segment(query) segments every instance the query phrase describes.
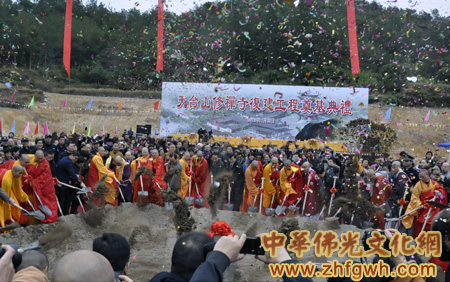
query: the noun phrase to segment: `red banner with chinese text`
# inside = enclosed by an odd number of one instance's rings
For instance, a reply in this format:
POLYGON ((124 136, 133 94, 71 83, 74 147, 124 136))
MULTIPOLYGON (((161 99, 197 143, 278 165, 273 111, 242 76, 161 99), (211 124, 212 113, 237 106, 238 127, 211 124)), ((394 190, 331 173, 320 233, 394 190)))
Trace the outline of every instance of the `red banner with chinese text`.
POLYGON ((348 25, 349 39, 350 53, 352 73, 353 75, 361 73, 360 72, 359 60, 358 47, 356 27, 355 4, 355 0, 347 0, 347 11, 348 25))
POLYGON ((69 77, 70 79, 70 65, 71 47, 71 43, 72 21, 72 14, 73 0, 67 0, 66 7, 65 23, 64 36, 63 58, 63 63, 69 77))
POLYGON ((159 71, 163 70, 163 42, 164 38, 163 29, 164 22, 163 20, 164 16, 163 9, 163 0, 158 0, 158 22, 157 43, 157 61, 156 70, 159 71))

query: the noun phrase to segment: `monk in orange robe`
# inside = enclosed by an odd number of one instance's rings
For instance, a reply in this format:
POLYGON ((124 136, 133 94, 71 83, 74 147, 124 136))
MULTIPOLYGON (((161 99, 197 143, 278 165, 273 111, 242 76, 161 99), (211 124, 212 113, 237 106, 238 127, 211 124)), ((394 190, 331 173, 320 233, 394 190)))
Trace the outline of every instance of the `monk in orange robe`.
POLYGON ((261 194, 260 188, 262 183, 262 166, 258 161, 254 160, 246 170, 245 173, 245 186, 243 202, 241 209, 242 212, 248 212, 248 207, 254 205, 259 207, 259 198, 261 194))
POLYGON ((166 171, 165 166, 164 160, 159 155, 159 151, 155 149, 151 151, 152 159, 153 184, 153 188, 155 192, 154 194, 154 198, 153 202, 160 204, 162 206, 163 202, 161 194, 161 190, 165 189, 167 188, 167 184, 163 179, 166 171))
POLYGON ((104 181, 106 185, 109 189, 109 192, 105 193, 105 200, 107 204, 114 205, 116 204, 116 191, 113 185, 115 175, 113 171, 107 169, 103 162, 103 157, 107 152, 103 147, 99 147, 96 155, 92 159, 89 169, 88 181, 87 186, 93 188, 106 173, 107 177, 104 181))
POLYGON ((203 153, 201 151, 197 151, 197 156, 193 158, 193 178, 191 196, 196 199, 201 197, 205 199, 205 206, 199 206, 194 200, 194 207, 199 208, 208 207, 208 203, 206 202, 206 198, 208 197, 211 184, 211 179, 209 171, 208 161, 203 157, 203 153), (197 187, 198 189, 198 194, 197 191, 197 187))
MULTIPOLYGON (((133 202, 136 202, 138 195, 138 191, 145 190, 143 191, 148 191, 148 199, 151 203, 153 197, 152 194, 154 194, 154 190, 152 182, 152 177, 150 174, 144 173, 137 180, 133 182, 133 202)), ((144 147, 142 150, 142 156, 138 158, 131 163, 132 179, 134 179, 136 174, 141 167, 146 167, 150 173, 153 171, 152 164, 152 160, 149 154, 148 148, 144 147)))

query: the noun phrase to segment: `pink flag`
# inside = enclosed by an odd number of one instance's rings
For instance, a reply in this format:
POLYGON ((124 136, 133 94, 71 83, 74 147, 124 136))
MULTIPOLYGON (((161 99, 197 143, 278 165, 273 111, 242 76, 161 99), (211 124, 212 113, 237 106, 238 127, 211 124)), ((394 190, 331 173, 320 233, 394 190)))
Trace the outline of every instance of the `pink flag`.
POLYGON ((47 122, 45 122, 44 129, 44 135, 49 133, 48 130, 49 132, 47 122))
POLYGON ((14 90, 11 101, 11 104, 14 100, 16 91, 14 90))
POLYGON ((66 96, 63 104, 63 107, 66 107, 67 102, 67 98, 66 96))
POLYGON ((116 127, 115 131, 115 135, 118 135, 118 128, 116 127))
POLYGON ((425 117, 424 121, 429 121, 430 114, 430 110, 429 110, 425 117))
POLYGON ((105 135, 105 131, 104 126, 103 124, 102 136, 105 135))
POLYGON ((29 122, 28 122, 25 129, 23 133, 23 135, 27 135, 29 131, 29 122))

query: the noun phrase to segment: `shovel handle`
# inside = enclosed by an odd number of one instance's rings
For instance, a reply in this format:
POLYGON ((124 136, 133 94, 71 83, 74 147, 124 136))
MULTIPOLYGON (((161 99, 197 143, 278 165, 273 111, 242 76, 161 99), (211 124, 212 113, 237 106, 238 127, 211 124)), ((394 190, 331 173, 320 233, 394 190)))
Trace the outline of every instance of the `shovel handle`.
MULTIPOLYGON (((431 213, 434 207, 430 207, 428 211, 427 215, 425 219, 425 221, 421 229, 421 231, 424 231, 426 224, 427 226, 428 221, 430 218, 431 213)), ((433 201, 435 201, 436 197, 435 195, 432 200, 433 201)))
POLYGON ((58 181, 59 184, 60 182, 60 184, 73 189, 81 191, 81 189, 77 187, 73 186, 69 184, 68 184, 58 181))
POLYGON ((124 203, 126 202, 122 191, 120 187, 120 183, 118 179, 115 177, 114 178, 117 183, 118 183, 118 187, 121 197, 122 198, 124 203))
POLYGON ((272 208, 273 203, 275 195, 275 194, 276 193, 272 194, 271 205, 270 203, 270 208, 272 208))

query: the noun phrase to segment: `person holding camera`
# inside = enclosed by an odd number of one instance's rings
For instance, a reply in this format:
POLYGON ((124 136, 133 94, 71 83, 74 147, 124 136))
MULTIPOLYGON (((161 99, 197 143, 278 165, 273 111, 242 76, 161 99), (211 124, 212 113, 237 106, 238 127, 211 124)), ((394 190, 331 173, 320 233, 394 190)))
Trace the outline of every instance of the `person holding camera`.
POLYGON ((12 281, 15 271, 13 264, 13 256, 15 255, 16 251, 11 246, 7 245, 2 245, 1 248, 6 252, 0 258, 0 281, 7 282, 8 282, 12 281))

